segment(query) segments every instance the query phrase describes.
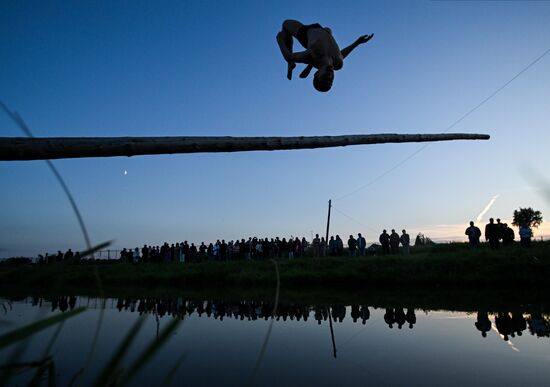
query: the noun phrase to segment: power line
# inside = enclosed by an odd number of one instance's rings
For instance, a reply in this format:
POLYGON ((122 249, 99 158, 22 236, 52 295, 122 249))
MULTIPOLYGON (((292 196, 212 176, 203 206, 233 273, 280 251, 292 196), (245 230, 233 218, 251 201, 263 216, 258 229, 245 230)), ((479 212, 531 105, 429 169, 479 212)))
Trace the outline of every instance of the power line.
MULTIPOLYGON (((535 59, 509 80, 484 99, 474 107, 455 121, 448 127, 447 127, 443 133, 446 133, 482 106, 516 79, 528 70, 550 52, 550 48, 549 48, 535 59)), ((348 197, 368 187, 387 175, 402 165, 422 151, 427 148, 430 144, 426 143, 408 156, 391 167, 387 170, 353 191, 352 191, 333 200, 338 201, 348 197)))
POLYGON ((375 229, 369 226, 368 226, 354 218, 345 213, 338 209, 333 206, 332 205, 332 209, 333 209, 345 217, 358 224, 372 231, 376 231, 375 229))

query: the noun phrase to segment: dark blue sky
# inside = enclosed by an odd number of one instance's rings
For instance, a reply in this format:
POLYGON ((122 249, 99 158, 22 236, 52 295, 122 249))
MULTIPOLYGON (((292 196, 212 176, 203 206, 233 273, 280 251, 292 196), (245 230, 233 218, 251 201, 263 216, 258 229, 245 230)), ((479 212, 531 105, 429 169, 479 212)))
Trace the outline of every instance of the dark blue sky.
MULTIPOLYGON (((47 2, 22 1, 0 3, 0 100, 20 113, 37 136, 306 135, 442 132, 550 48, 550 2, 444 2, 428 1, 340 2, 243 2, 47 2), (351 54, 336 77, 333 89, 327 94, 316 93, 309 80, 286 81, 286 67, 274 39, 282 21, 288 18, 330 26, 342 48, 364 33, 375 33, 374 39, 351 54)), ((494 216, 509 220, 518 206, 532 206, 548 214, 549 205, 541 197, 536 180, 525 176, 526 169, 550 179, 547 172, 550 111, 550 54, 545 57, 455 127, 451 131, 489 133, 490 142, 458 142, 433 144, 373 184, 358 190, 420 149, 420 144, 385 145, 302 151, 156 156, 55 161, 72 189, 94 242, 115 238, 115 248, 187 240, 196 242, 256 236, 305 236, 324 231, 327 199, 334 198, 333 231, 342 235, 361 232, 374 241, 382 228, 402 228, 440 238, 462 238, 463 228, 483 210, 494 196, 500 195, 483 218, 494 216)), ((84 246, 68 202, 44 162, 0 162, 1 182, 0 257, 84 246)), ((4 115, 0 115, 1 136, 22 136, 17 127, 4 115)))

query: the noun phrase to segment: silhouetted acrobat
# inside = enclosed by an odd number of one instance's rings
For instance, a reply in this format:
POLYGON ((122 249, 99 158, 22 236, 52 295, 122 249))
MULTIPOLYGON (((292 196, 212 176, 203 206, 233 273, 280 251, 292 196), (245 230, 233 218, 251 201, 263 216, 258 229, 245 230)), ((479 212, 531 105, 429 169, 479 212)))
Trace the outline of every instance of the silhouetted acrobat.
POLYGON ((288 62, 287 78, 292 80, 292 73, 297 63, 304 63, 308 65, 300 74, 300 78, 306 78, 309 74, 313 67, 318 69, 314 75, 313 84, 316 90, 323 92, 329 91, 332 86, 335 70, 340 70, 343 66, 343 61, 355 48, 361 44, 367 43, 373 36, 373 34, 360 36, 355 42, 341 50, 333 37, 330 28, 324 27, 317 23, 309 25, 305 25, 298 21, 294 20, 285 20, 282 26, 282 30, 277 35, 277 41, 284 59, 288 62), (306 50, 299 52, 292 52, 293 41, 295 37, 306 50))

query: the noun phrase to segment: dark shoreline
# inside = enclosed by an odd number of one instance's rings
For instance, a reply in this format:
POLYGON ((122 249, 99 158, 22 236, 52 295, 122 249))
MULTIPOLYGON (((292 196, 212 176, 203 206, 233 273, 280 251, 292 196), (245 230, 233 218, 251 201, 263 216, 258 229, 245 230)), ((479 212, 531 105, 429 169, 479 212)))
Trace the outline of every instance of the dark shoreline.
MULTIPOLYGON (((496 251, 485 249, 473 251, 445 246, 407 256, 375 256, 358 258, 338 257, 316 259, 308 258, 277 261, 280 278, 280 300, 291 302, 349 303, 366 301, 376 304, 396 304, 439 309, 451 306, 466 310, 484 307, 550 303, 550 274, 550 242, 538 242, 530 249, 514 248, 496 251)), ((107 297, 168 296, 180 295, 232 299, 245 297, 266 300, 274 299, 277 283, 275 264, 269 260, 178 264, 132 264, 115 261, 91 261, 76 263, 59 263, 48 265, 0 265, 0 295, 19 297, 40 294, 56 294, 103 295, 107 297), (95 273, 96 269, 100 279, 100 292, 95 273)))
MULTIPOLYGON (((366 305, 378 308, 396 307, 411 308, 423 310, 447 310, 469 312, 476 312, 482 310, 489 312, 520 310, 535 310, 550 314, 550 287, 535 289, 529 288, 520 290, 516 289, 462 288, 395 288, 335 289, 334 288, 288 288, 280 290, 279 305, 290 304, 329 305, 366 305)), ((0 294, 0 298, 16 301, 29 297, 52 298, 71 295, 110 299, 174 299, 179 297, 189 300, 211 300, 237 302, 243 300, 275 303, 275 289, 251 287, 245 288, 188 288, 184 289, 160 287, 149 289, 130 287, 105 287, 101 296, 96 289, 77 287, 62 287, 55 289, 36 289, 6 288, 0 294)))

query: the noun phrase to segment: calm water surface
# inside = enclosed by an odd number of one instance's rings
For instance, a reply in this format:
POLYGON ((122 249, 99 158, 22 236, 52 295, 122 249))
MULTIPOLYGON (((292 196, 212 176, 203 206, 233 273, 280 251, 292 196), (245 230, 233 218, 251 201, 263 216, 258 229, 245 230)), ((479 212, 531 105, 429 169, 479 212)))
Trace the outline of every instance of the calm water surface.
MULTIPOLYGON (((55 364, 57 385, 69 385, 79 370, 86 364, 92 348, 101 308, 105 309, 92 360, 80 380, 84 386, 93 383, 129 330, 141 316, 145 316, 145 322, 121 362, 121 367, 128 366, 146 348, 173 319, 180 319, 181 323, 165 344, 139 372, 130 384, 138 386, 161 385, 174 370, 169 385, 210 386, 216 385, 237 386, 250 384, 271 386, 410 385, 550 385, 550 316, 535 305, 512 309, 455 311, 449 310, 424 310, 392 305, 376 306, 281 303, 273 316, 274 303, 248 300, 225 301, 178 298, 154 298, 102 299, 80 296, 47 298, 32 297, 16 300, 0 299, 0 335, 42 318, 63 313, 80 306, 87 307, 86 311, 65 321, 50 351, 55 364)), ((56 325, 35 335, 27 343, 19 362, 39 360, 60 325, 56 325)), ((26 385, 35 372, 29 370, 11 375, 8 385, 26 385)), ((8 364, 18 346, 14 345, 0 350, 0 364, 8 364)))

